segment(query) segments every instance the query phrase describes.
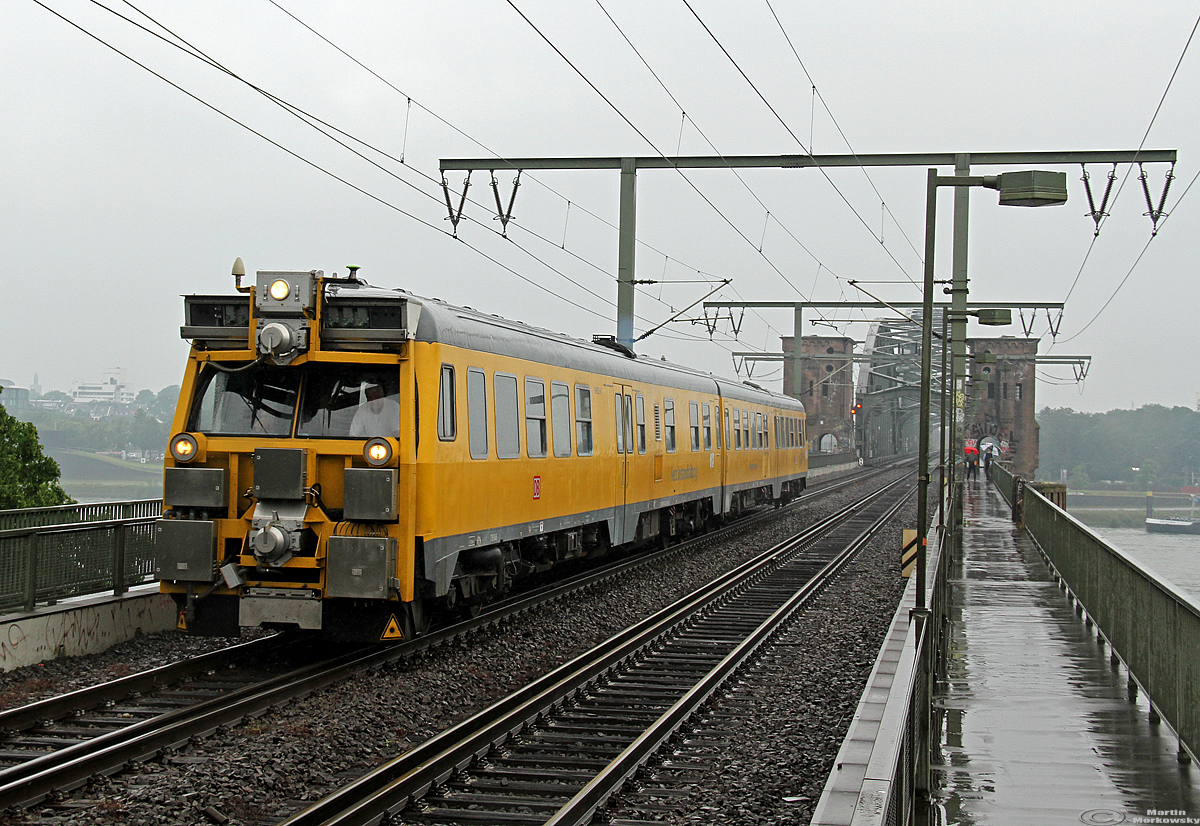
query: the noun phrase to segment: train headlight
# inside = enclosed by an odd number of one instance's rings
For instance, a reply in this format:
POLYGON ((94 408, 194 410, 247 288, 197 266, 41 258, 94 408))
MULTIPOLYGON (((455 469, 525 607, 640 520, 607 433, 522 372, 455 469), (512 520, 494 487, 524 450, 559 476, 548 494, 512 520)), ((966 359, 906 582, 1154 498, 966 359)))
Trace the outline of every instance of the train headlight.
POLYGON ((270 284, 269 291, 271 298, 277 301, 283 301, 289 296, 291 289, 289 282, 283 279, 277 279, 270 284))
POLYGON ((171 455, 178 463, 189 463, 200 457, 201 447, 196 437, 188 433, 183 433, 175 436, 170 440, 169 447, 171 455))
POLYGON ((364 458, 370 467, 381 467, 387 465, 391 460, 394 454, 392 443, 387 439, 380 437, 375 437, 367 441, 364 450, 364 458))

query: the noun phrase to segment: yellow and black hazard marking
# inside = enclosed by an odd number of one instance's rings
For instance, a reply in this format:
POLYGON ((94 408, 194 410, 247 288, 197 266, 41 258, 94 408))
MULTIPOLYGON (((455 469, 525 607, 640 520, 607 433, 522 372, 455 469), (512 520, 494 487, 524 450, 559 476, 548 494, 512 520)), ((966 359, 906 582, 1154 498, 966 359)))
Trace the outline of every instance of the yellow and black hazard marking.
POLYGON ((401 626, 397 619, 396 615, 392 614, 383 632, 380 637, 380 641, 399 640, 403 640, 405 637, 401 626))
POLYGON ((184 611, 180 611, 178 615, 177 622, 177 630, 187 632, 187 624, 186 615, 184 611))
POLYGON ((901 565, 901 576, 906 578, 911 576, 916 563, 919 551, 917 539, 917 531, 914 529, 903 529, 902 534, 901 565))

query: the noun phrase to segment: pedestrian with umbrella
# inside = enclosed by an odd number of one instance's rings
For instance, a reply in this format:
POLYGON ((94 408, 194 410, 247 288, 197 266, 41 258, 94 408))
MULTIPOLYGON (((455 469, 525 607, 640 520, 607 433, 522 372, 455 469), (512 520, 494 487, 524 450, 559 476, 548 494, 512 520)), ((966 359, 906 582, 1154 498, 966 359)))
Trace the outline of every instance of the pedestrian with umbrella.
POLYGON ((978 448, 972 445, 968 445, 964 448, 966 464, 966 480, 978 479, 978 466, 979 452, 978 448))

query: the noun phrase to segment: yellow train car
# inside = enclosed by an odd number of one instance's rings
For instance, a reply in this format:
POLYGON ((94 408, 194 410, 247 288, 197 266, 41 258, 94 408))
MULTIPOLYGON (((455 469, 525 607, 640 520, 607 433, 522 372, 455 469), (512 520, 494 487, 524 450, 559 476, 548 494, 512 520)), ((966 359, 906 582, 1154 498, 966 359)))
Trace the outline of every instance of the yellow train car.
POLYGON ((357 277, 329 278, 314 272, 259 272, 253 287, 238 286, 239 296, 186 296, 183 336, 192 342, 165 468, 163 519, 157 524, 156 577, 179 604, 179 627, 198 634, 237 634, 242 627, 293 626, 341 639, 391 640, 422 632, 434 610, 471 610, 507 592, 516 581, 569 560, 686 535, 762 502, 784 502, 804 488, 807 474, 803 406, 794 399, 630 353, 609 341, 587 342, 399 291, 373 288, 357 277))

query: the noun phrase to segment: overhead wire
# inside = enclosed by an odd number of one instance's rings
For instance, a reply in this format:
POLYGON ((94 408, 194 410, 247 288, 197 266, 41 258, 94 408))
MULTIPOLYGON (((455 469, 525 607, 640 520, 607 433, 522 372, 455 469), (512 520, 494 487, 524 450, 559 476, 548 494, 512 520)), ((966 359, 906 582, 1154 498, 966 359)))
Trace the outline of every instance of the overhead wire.
MULTIPOLYGON (((682 104, 600 0, 595 0, 597 5, 630 48, 681 113, 681 140, 683 123, 690 121, 697 132, 709 147, 733 174, 746 190, 765 211, 767 216, 763 231, 764 241, 768 222, 773 215, 766 204, 749 185, 744 178, 727 160, 696 122, 688 116, 682 104)), ((776 216, 775 221, 809 257, 829 271, 831 275, 840 280, 840 276, 827 266, 785 225, 776 216)), ((805 300, 810 300, 796 284, 785 277, 784 282, 805 300)), ((776 333, 783 335, 754 308, 753 313, 776 333)), ((732 291, 742 299, 739 289, 731 286, 732 291)), ((761 239, 756 251, 761 255, 763 244, 761 239)), ((676 156, 679 150, 677 145, 676 156)))
MULTIPOLYGON (((412 98, 395 85, 306 22, 281 5, 277 0, 267 0, 275 7, 304 28, 399 94, 403 95, 411 107, 413 103, 442 123, 496 157, 498 165, 512 166, 500 155, 483 143, 412 98)), ((570 204, 613 229, 619 229, 616 225, 568 198, 531 175, 530 179, 566 202, 569 210, 570 204)), ((669 256, 646 242, 638 240, 639 244, 684 266, 697 272, 701 271, 676 258, 669 256)), ((579 259, 599 270, 609 277, 613 277, 609 271, 585 259, 579 259)), ((647 291, 635 286, 639 293, 665 304, 647 291)), ((525 227, 525 231, 548 242, 550 241, 525 227)), ((565 242, 558 247, 575 256, 573 252, 565 250, 565 242)), ((714 276, 714 280, 726 280, 718 276, 714 276)))
MULTIPOLYGON (((560 58, 662 159, 669 161, 669 157, 589 78, 512 0, 505 0, 509 5, 560 58)), ((732 228, 737 235, 753 248, 757 248, 750 237, 743 231, 693 182, 677 167, 674 167, 678 174, 701 198, 710 207, 732 228)), ((764 261, 786 282, 791 284, 790 280, 769 257, 759 252, 764 261)))
MULTIPOLYGON (((794 56, 812 87, 814 97, 820 100, 831 121, 852 155, 858 160, 858 155, 837 120, 828 104, 820 92, 786 29, 769 0, 763 0, 778 26, 794 56)), ((897 227, 919 261, 923 264, 923 255, 917 248, 887 204, 864 165, 859 161, 859 168, 875 193, 879 197, 881 205, 897 227)), ((810 124, 810 141, 809 148, 811 156, 812 141, 810 124)), ((879 243, 883 243, 882 236, 879 243)))
MULTIPOLYGON (((90 0, 93 4, 130 24, 239 81, 326 136, 357 156, 391 177, 440 204, 436 196, 431 195, 322 129, 317 124, 335 132, 391 160, 404 163, 392 155, 246 80, 128 0, 121 0, 129 7, 166 32, 178 42, 173 41, 95 0, 90 0)), ((613 302, 579 283, 551 264, 507 236, 503 236, 524 253, 555 274, 611 307, 613 302)), ((523 279, 552 295, 602 318, 606 317, 520 275, 523 279)), ((565 251, 569 255, 607 275, 604 269, 571 251, 565 251)), ((432 182, 437 181, 410 164, 407 168, 432 182)), ((504 235, 472 218, 471 220, 496 235, 504 235)), ((548 243, 548 239, 529 229, 523 230, 548 243)), ((701 336, 692 336, 692 340, 702 340, 701 336)), ((479 252, 472 244, 467 247, 479 252)), ((642 318, 648 323, 654 323, 649 319, 642 318)), ((491 261, 496 259, 484 255, 491 261)))
MULTIPOLYGON (((681 0, 709 36, 772 114, 807 155, 813 157, 811 152, 804 143, 750 78, 745 71, 707 24, 694 9, 688 0, 681 0)), ((824 168, 818 165, 816 168, 875 240, 881 242, 881 246, 887 255, 911 283, 915 287, 920 289, 918 282, 913 278, 858 211, 828 174, 824 168)))
MULTIPOLYGON (((1187 39, 1139 144, 1137 153, 1143 149, 1155 122, 1163 106, 1197 30, 1200 26, 1200 16, 1198 16, 1187 39)), ((1150 237, 1125 275, 1103 305, 1088 322, 1071 336, 1060 341, 1056 336, 1051 348, 1060 343, 1065 344, 1075 339, 1090 327, 1108 307, 1132 274, 1151 244, 1157 236, 1155 231, 1150 237)), ((1100 228, 1107 220, 1107 216, 1101 216, 1097 223, 1097 233, 1093 236, 1080 266, 1063 302, 1064 308, 1078 283, 1098 238, 1100 228)), ((1111 204, 1115 205, 1125 184, 1132 172, 1133 160, 1112 199, 1111 204)), ((1189 184, 1172 205, 1170 212, 1174 210, 1198 178, 1195 175, 1189 184)), ((1162 227, 1170 216, 1169 211, 1161 222, 1162 227)))
POLYGON ((557 293, 525 276, 472 244, 455 237, 450 233, 407 210, 369 191, 282 144, 171 80, 104 39, 49 6, 41 0, 31 0, 36 4, 71 26, 193 100, 306 165, 380 204, 428 228, 457 241, 481 256, 529 284, 579 309, 609 321, 609 319, 596 311, 557 293))

